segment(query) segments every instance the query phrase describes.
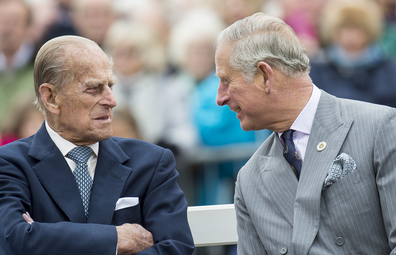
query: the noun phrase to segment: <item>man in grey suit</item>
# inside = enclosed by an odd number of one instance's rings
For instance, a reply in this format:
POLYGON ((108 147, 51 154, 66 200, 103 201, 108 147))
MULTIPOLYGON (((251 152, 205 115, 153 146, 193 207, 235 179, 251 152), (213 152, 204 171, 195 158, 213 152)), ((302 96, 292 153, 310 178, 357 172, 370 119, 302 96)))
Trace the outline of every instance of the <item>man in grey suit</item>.
POLYGON ((268 129, 274 131, 239 172, 236 184, 235 203, 238 225, 238 255, 289 254, 338 254, 396 254, 396 109, 362 102, 336 98, 317 88, 309 77, 309 61, 305 51, 292 29, 279 19, 258 13, 233 24, 220 34, 216 46, 216 70, 220 80, 217 98, 218 105, 228 105, 231 110, 235 111, 243 129, 248 130, 268 129))

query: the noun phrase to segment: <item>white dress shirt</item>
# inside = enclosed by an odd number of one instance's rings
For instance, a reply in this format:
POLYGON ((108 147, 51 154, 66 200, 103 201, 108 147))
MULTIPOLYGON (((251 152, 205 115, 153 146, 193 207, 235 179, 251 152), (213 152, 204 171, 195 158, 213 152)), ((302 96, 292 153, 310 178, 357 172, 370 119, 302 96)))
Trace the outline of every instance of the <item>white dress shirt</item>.
MULTIPOLYGON (((313 86, 313 90, 310 98, 308 102, 291 126, 290 129, 295 130, 293 137, 293 141, 295 145, 298 154, 303 163, 305 155, 309 137, 313 122, 316 111, 320 100, 321 92, 314 84, 313 86)), ((278 133, 279 137, 280 138, 283 133, 278 133)), ((280 139, 282 143, 283 143, 283 139, 280 139)))
MULTIPOLYGON (((57 133, 48 125, 47 121, 45 121, 46 128, 49 135, 52 140, 61 152, 69 166, 72 172, 74 171, 76 167, 76 163, 72 160, 67 157, 66 156, 68 152, 77 146, 69 141, 63 138, 57 133)), ((94 177, 97 160, 97 156, 99 151, 99 144, 98 142, 91 145, 87 145, 87 146, 92 148, 93 152, 89 159, 88 160, 87 164, 88 166, 88 170, 92 178, 93 181, 94 177)))

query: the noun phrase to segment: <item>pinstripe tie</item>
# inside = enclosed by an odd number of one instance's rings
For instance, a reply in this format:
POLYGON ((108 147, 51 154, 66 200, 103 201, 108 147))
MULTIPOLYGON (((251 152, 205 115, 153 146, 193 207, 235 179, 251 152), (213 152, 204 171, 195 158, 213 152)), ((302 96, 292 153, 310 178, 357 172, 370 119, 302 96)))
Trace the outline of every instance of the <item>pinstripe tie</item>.
POLYGON ((73 172, 74 178, 78 186, 80 193, 85 213, 86 218, 88 218, 90 201, 91 190, 93 181, 88 171, 88 167, 87 162, 93 151, 90 147, 84 146, 79 146, 81 147, 76 147, 71 150, 66 156, 76 162, 77 166, 73 172))
POLYGON ((286 130, 282 135, 285 141, 284 151, 283 154, 286 160, 288 161, 297 177, 298 180, 300 175, 302 164, 301 160, 298 155, 293 141, 293 136, 294 130, 286 130))

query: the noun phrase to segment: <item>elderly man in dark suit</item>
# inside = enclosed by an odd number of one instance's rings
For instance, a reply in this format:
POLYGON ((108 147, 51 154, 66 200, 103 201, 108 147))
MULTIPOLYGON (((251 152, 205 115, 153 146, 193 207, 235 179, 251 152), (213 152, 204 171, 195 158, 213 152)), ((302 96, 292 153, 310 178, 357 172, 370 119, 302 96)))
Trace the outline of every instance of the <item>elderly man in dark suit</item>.
POLYGON ((34 81, 38 105, 45 115, 46 119, 40 130, 30 138, 20 140, 0 148, 0 245, 7 255, 62 254, 166 254, 191 254, 194 248, 191 234, 187 220, 187 203, 176 181, 178 175, 172 153, 168 150, 142 141, 112 137, 112 109, 116 104, 112 87, 116 81, 113 75, 111 62, 97 44, 85 38, 74 36, 63 36, 49 41, 39 50, 35 63, 34 81))
POLYGON ((301 255, 310 254, 367 254, 396 254, 396 114, 395 108, 337 98, 318 89, 309 78, 309 61, 305 51, 292 29, 279 19, 259 13, 235 23, 222 32, 219 37, 216 50, 216 70, 220 80, 217 98, 218 105, 228 105, 231 110, 235 111, 243 129, 248 130, 268 129, 274 131, 239 172, 236 184, 235 199, 238 227, 238 255, 275 254, 301 255))

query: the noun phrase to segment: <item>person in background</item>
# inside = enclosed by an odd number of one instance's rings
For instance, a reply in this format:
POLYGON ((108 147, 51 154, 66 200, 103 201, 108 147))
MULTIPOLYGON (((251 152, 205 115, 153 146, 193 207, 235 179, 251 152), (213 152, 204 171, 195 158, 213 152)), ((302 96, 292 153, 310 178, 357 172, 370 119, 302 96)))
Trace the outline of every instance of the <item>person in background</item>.
MULTIPOLYGON (((170 44, 169 50, 172 62, 176 66, 178 71, 174 74, 172 84, 185 94, 186 105, 185 109, 189 115, 191 123, 197 135, 197 145, 189 160, 188 170, 183 173, 193 185, 186 186, 186 191, 193 195, 192 200, 194 205, 210 205, 232 203, 234 193, 233 189, 237 172, 256 148, 258 139, 262 143, 256 132, 245 132, 241 129, 238 121, 235 117, 235 113, 231 112, 228 109, 217 107, 215 93, 219 79, 215 75, 214 51, 213 47, 218 34, 225 26, 221 16, 212 9, 205 6, 190 11, 173 26, 170 35, 170 44)), ((197 248, 198 254, 230 254, 235 247, 231 246, 197 248)))
POLYGON ((29 39, 35 43, 35 49, 36 47, 35 55, 40 47, 49 39, 48 35, 53 27, 62 16, 58 11, 58 0, 23 0, 27 3, 31 10, 31 21, 29 35, 29 39))
POLYGON ((2 134, 2 139, 0 145, 3 145, 15 141, 15 140, 28 137, 34 134, 38 131, 44 120, 44 116, 32 102, 34 102, 34 98, 26 95, 26 97, 20 97, 18 101, 14 102, 12 109, 10 111, 3 128, 1 132, 2 134))
POLYGON ((6 121, 6 117, 10 112, 12 105, 21 96, 25 94, 33 94, 33 68, 34 54, 36 50, 34 42, 29 40, 29 32, 32 15, 29 7, 23 0, 0 0, 0 130, 6 121))
POLYGON ((381 10, 376 2, 369 0, 361 0, 341 1, 337 0, 329 3, 324 12, 324 17, 321 29, 321 33, 323 40, 327 44, 326 48, 311 59, 311 70, 310 75, 314 83, 320 88, 336 96, 345 98, 361 100, 396 107, 396 101, 396 62, 386 56, 378 44, 378 40, 381 35, 383 18, 381 10))
POLYGON ((152 254, 186 255, 192 253, 194 248, 193 240, 187 220, 187 203, 182 192, 177 183, 178 174, 171 151, 140 140, 112 137, 112 109, 117 105, 112 87, 116 82, 112 69, 112 62, 96 43, 86 38, 75 36, 62 36, 51 40, 44 44, 37 54, 34 70, 34 85, 38 107, 45 114, 45 121, 35 135, 0 147, 0 245, 8 255, 72 254, 76 255, 91 254, 152 254))
POLYGON ((111 55, 114 61, 114 71, 118 80, 115 89, 115 94, 120 107, 127 107, 135 119, 143 140, 169 148, 176 154, 188 151, 195 144, 194 135, 186 120, 185 108, 183 103, 184 99, 177 88, 175 90, 172 84, 167 82, 166 69, 166 56, 164 46, 155 30, 146 24, 139 22, 125 20, 121 20, 114 23, 107 34, 104 46, 105 50, 111 55))
POLYGON ((329 0, 304 1, 305 0, 281 0, 281 4, 283 12, 280 18, 282 18, 288 25, 292 27, 302 44, 307 51, 307 53, 310 58, 317 54, 317 53, 321 48, 321 42, 320 37, 318 31, 319 25, 319 21, 321 20, 324 7, 329 0))
POLYGON ((380 6, 384 16, 383 23, 383 32, 379 42, 384 50, 385 54, 391 58, 396 59, 396 2, 393 0, 376 0, 380 6))
POLYGON ((113 4, 112 0, 73 0, 71 4, 72 16, 72 21, 78 35, 92 40, 102 47, 103 42, 106 36, 108 30, 115 20, 116 19, 116 15, 113 8, 113 4))
MULTIPOLYGON (((310 66, 308 55, 293 30, 283 20, 261 13, 257 13, 233 24, 220 33, 216 45, 216 73, 220 79, 217 95, 217 105, 227 106, 236 113, 243 131, 267 129, 274 131, 238 173, 234 202, 237 220, 238 242, 238 255, 264 254, 364 254, 393 254, 396 250, 396 218, 393 214, 396 210, 396 144, 392 141, 396 139, 396 108, 334 97, 314 85, 309 75, 310 66)), ((377 86, 380 81, 374 81, 372 86, 377 86)))
POLYGON ((112 127, 113 125, 113 136, 127 138, 142 139, 137 125, 136 120, 134 117, 127 108, 121 108, 117 107, 113 112, 112 127))
POLYGON ((46 25, 46 29, 42 34, 41 40, 39 45, 41 46, 47 41, 56 37, 67 35, 77 35, 77 33, 73 19, 73 12, 72 7, 75 0, 31 0, 34 1, 38 1, 38 3, 35 3, 36 15, 40 17, 37 19, 49 21, 46 25), (49 12, 49 9, 52 9, 52 13, 49 12), (46 17, 41 17, 44 13, 46 17), (45 13, 42 12, 44 8, 45 13))
POLYGON ((262 9, 265 1, 261 0, 204 0, 208 5, 213 7, 219 14, 226 26, 228 26, 239 20, 258 12, 262 9))

